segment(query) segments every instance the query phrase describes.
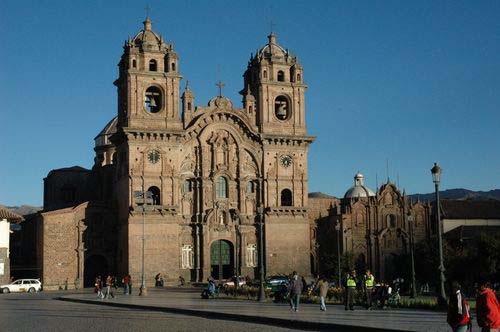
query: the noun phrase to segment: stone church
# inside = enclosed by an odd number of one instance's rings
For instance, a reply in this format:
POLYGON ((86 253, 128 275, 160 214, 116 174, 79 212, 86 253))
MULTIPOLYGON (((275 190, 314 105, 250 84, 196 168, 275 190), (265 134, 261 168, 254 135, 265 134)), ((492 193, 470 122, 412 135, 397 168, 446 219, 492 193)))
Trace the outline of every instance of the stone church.
POLYGON ((110 272, 119 275, 130 273, 136 285, 140 283, 143 263, 147 285, 152 285, 156 274, 161 272, 171 282, 181 276, 190 281, 203 281, 212 276, 217 279, 230 277, 235 274, 258 277, 259 221, 263 220, 264 260, 267 275, 295 270, 305 276, 311 273, 310 246, 310 221, 308 217, 308 147, 315 139, 306 133, 303 69, 296 57, 279 45, 274 33, 269 34, 267 42, 250 58, 243 76, 242 107, 237 107, 223 95, 220 82, 219 94, 211 99, 206 106, 195 105, 195 94, 186 82, 181 92, 182 69, 174 45, 152 30, 152 21, 148 17, 143 23, 143 29, 125 42, 115 85, 117 90, 117 114, 95 138, 95 164, 91 170, 76 166, 51 171, 44 180, 44 210, 36 218, 41 276, 47 289, 67 283, 91 285, 96 275, 110 272))
POLYGON ((355 256, 357 266, 373 269, 378 279, 395 277, 392 263, 395 257, 408 252, 411 234, 417 242, 431 237, 430 205, 411 201, 390 181, 373 192, 365 185, 363 175, 356 174, 353 185, 341 199, 322 194, 308 194, 308 150, 315 137, 307 135, 305 119, 305 85, 302 67, 295 56, 279 45, 274 33, 269 34, 267 43, 251 56, 243 75, 242 107, 236 107, 222 92, 223 83, 219 81, 219 93, 208 102, 207 106, 195 105, 195 94, 186 83, 181 94, 182 69, 174 47, 152 29, 152 21, 147 17, 140 32, 125 42, 118 68, 116 114, 95 138, 95 163, 91 170, 77 166, 52 170, 44 180, 44 210, 29 218, 23 227, 36 248, 32 248, 37 273, 47 288, 92 286, 97 275, 111 273, 121 276, 130 273, 135 284, 139 286, 144 266, 146 285, 153 285, 155 274, 162 273, 170 283, 182 276, 187 281, 200 282, 208 278, 225 279, 235 275, 258 277, 260 225, 263 225, 263 260, 266 275, 289 273, 294 270, 305 276, 320 273, 333 274, 332 262, 338 254, 355 256), (410 232, 409 214, 413 217, 413 232, 410 232))
POLYGON ((354 177, 354 185, 349 188, 341 199, 318 193, 309 195, 309 217, 311 221, 311 251, 313 259, 313 268, 317 271, 335 275, 338 254, 343 255, 350 255, 354 261, 351 266, 359 270, 370 269, 378 279, 392 280, 396 277, 400 277, 403 273, 397 270, 394 263, 395 258, 403 254, 408 254, 412 239, 414 244, 430 238, 435 233, 431 226, 431 206, 428 202, 412 201, 389 180, 374 192, 364 184, 364 176, 358 172, 354 177))

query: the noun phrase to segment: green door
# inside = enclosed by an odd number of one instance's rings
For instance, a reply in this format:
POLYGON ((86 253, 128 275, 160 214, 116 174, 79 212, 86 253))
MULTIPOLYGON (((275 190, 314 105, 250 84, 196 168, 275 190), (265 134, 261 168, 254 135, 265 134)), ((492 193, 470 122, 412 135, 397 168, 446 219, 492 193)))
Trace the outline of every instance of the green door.
POLYGON ((212 243, 210 251, 211 267, 211 276, 215 279, 227 279, 233 276, 234 272, 233 259, 233 251, 232 244, 228 241, 222 240, 218 240, 212 243))

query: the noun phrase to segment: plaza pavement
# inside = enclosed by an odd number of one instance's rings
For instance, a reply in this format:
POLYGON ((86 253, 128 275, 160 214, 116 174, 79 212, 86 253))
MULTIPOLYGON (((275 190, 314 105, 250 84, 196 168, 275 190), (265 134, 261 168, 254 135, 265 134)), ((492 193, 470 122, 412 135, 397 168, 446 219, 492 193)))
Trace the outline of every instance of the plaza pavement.
POLYGON ((90 289, 88 293, 73 294, 59 297, 60 300, 92 304, 97 304, 154 311, 160 311, 209 318, 257 323, 297 329, 329 331, 368 331, 372 332, 385 331, 411 331, 442 332, 449 331, 445 313, 422 310, 396 309, 367 311, 358 306, 355 311, 345 311, 342 305, 329 305, 326 312, 319 311, 319 305, 313 304, 301 304, 298 312, 292 312, 287 303, 260 303, 255 301, 223 298, 207 300, 201 299, 199 289, 190 289, 168 288, 160 289, 150 288, 147 297, 141 297, 137 295, 124 295, 118 291, 114 299, 98 299, 90 289))

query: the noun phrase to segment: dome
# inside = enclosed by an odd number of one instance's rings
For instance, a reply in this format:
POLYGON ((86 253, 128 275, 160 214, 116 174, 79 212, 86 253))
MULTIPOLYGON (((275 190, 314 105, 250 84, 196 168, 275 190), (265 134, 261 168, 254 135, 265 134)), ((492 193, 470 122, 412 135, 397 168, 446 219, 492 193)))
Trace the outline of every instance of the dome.
POLYGON ((111 144, 110 140, 109 142, 109 137, 117 131, 117 121, 118 119, 116 115, 112 120, 110 120, 97 136, 94 138, 96 147, 103 146, 111 144))
POLYGON ((133 39, 134 45, 139 46, 146 46, 161 49, 161 47, 166 45, 161 36, 152 31, 152 23, 149 17, 143 22, 145 28, 139 32, 133 39))
POLYGON ((354 186, 348 189, 343 198, 371 197, 376 195, 375 194, 371 189, 370 189, 364 185, 364 176, 359 171, 354 177, 354 186))
POLYGON ((268 37, 269 41, 258 53, 259 58, 280 57, 285 57, 289 53, 279 45, 276 42, 276 35, 272 32, 268 37))

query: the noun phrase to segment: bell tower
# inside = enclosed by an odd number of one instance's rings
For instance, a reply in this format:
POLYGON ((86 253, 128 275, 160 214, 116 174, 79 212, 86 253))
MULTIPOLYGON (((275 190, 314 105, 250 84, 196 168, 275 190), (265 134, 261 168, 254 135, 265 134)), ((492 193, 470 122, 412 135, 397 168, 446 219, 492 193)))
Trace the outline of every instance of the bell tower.
POLYGON ((129 38, 123 46, 124 51, 119 64, 119 78, 113 83, 117 86, 118 94, 118 126, 123 127, 157 130, 168 129, 181 129, 182 127, 179 115, 179 87, 182 76, 179 72, 179 58, 173 47, 173 43, 167 44, 162 37, 152 30, 152 23, 149 17, 143 22, 144 28, 133 38, 129 38))
POLYGON ((256 123, 261 133, 293 135, 305 135, 306 131, 305 120, 305 113, 304 92, 307 87, 303 82, 303 70, 296 57, 277 43, 275 34, 271 33, 268 37, 268 43, 250 58, 247 69, 244 75, 244 86, 249 88, 240 92, 245 96, 250 92, 256 98, 256 123))

